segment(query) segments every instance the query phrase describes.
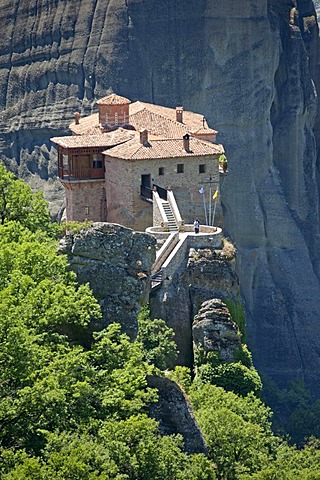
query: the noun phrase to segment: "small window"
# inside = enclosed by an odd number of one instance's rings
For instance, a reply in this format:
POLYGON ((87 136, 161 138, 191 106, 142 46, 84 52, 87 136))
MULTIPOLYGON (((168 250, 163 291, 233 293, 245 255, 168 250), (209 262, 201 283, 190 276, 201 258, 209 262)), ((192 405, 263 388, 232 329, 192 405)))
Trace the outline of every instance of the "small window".
POLYGON ((206 173, 206 165, 204 164, 200 164, 199 167, 199 174, 206 173))
POLYGON ((103 158, 102 154, 93 154, 93 159, 92 168, 95 169, 102 169, 103 167, 103 158))
POLYGON ((177 173, 184 173, 184 164, 177 164, 177 173))
POLYGON ((159 176, 165 175, 164 174, 164 167, 159 167, 159 176))
POLYGON ((115 112, 115 125, 118 125, 118 114, 119 113, 115 112))
POLYGON ((99 169, 103 168, 103 164, 102 160, 93 160, 93 169, 99 169))

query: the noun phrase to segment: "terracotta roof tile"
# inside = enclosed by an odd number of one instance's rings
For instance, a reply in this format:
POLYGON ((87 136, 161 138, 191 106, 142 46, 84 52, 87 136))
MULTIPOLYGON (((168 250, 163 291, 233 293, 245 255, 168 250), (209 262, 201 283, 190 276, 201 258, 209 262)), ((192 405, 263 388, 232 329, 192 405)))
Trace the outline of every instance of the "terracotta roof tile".
MULTIPOLYGON (((171 138, 179 137, 188 132, 196 134, 215 134, 219 132, 208 127, 206 120, 204 120, 203 115, 183 110, 183 123, 177 122, 175 109, 151 104, 137 101, 129 105, 129 123, 137 130, 147 128, 149 132, 155 135, 171 138)), ((69 127, 72 132, 78 135, 89 134, 94 134, 101 130, 99 123, 99 115, 96 113, 80 119, 80 123, 77 125, 73 122, 69 127)), ((97 103, 101 102, 104 99, 100 99, 97 103)))
POLYGON ((165 136, 163 137, 172 138, 181 137, 189 131, 183 124, 173 121, 158 113, 150 110, 144 107, 143 109, 133 114, 130 114, 129 118, 130 124, 134 126, 136 130, 140 130, 144 128, 148 129, 149 132, 154 135, 165 136))
POLYGON ((77 135, 83 135, 96 134, 101 133, 101 129, 99 125, 99 117, 98 113, 96 113, 86 117, 80 118, 80 122, 76 125, 75 123, 70 124, 69 127, 71 131, 77 135))
POLYGON ((120 96, 116 94, 111 94, 105 97, 104 97, 96 102, 99 106, 100 104, 109 105, 121 105, 130 103, 132 102, 128 99, 124 97, 120 96))
POLYGON ((219 132, 215 130, 210 128, 211 127, 201 127, 197 130, 192 130, 192 132, 191 133, 195 135, 197 134, 199 135, 212 134, 216 134, 219 132))
POLYGON ((117 128, 119 129, 106 133, 101 134, 75 135, 61 137, 57 137, 51 138, 52 142, 64 148, 107 147, 114 146, 125 142, 133 138, 135 132, 129 131, 121 128, 117 128))
POLYGON ((131 122, 131 116, 132 116, 144 109, 154 113, 162 116, 171 121, 176 123, 185 129, 185 133, 187 132, 194 133, 200 129, 204 128, 209 129, 207 122, 202 114, 197 113, 185 110, 183 110, 183 123, 177 122, 176 119, 176 112, 175 108, 171 108, 138 101, 131 104, 129 109, 130 119, 131 122))
POLYGON ((102 153, 112 157, 131 160, 135 160, 159 158, 177 158, 195 156, 206 156, 219 155, 224 153, 223 145, 215 144, 194 138, 190 138, 190 150, 186 151, 183 146, 183 139, 150 139, 148 145, 142 145, 137 137, 121 145, 116 146, 102 153))

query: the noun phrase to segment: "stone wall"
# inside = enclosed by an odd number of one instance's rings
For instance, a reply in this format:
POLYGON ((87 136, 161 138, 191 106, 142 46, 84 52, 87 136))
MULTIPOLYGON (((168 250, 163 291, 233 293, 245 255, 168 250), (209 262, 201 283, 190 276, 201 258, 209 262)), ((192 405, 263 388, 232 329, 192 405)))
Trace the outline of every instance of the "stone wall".
POLYGON ((201 249, 206 248, 217 249, 221 249, 222 243, 222 232, 220 228, 215 232, 209 231, 213 228, 202 226, 201 230, 208 230, 207 235, 199 234, 182 234, 179 242, 162 265, 163 275, 163 282, 165 286, 168 286, 171 282, 176 272, 181 270, 186 262, 189 249, 201 249))
POLYGON ((176 335, 175 339, 179 350, 178 364, 192 366, 193 362, 192 333, 192 325, 194 317, 203 302, 215 298, 224 299, 228 297, 235 298, 239 291, 238 278, 235 271, 235 257, 228 255, 224 249, 219 248, 187 248, 186 240, 173 262, 171 271, 166 270, 166 277, 161 289, 151 294, 150 300, 151 310, 154 317, 164 319, 170 327, 174 329, 176 335))
MULTIPOLYGON (((156 257, 156 259, 153 265, 152 269, 152 273, 156 273, 163 265, 179 242, 179 233, 177 232, 172 232, 158 251, 156 257)), ((157 238, 157 236, 154 237, 157 238)))
POLYGON ((219 183, 218 158, 192 156, 183 158, 155 159, 126 161, 118 159, 114 160, 111 156, 106 156, 106 185, 108 212, 108 221, 119 222, 136 230, 143 230, 152 225, 152 206, 140 199, 141 174, 150 174, 151 182, 167 188, 171 186, 183 220, 187 223, 193 222, 194 218, 199 218, 205 224, 203 203, 203 199, 199 192, 200 186, 206 181, 210 173, 213 181, 212 194, 219 183), (184 173, 177 173, 177 163, 185 163, 184 173), (199 173, 199 164, 207 164, 207 173, 199 173), (159 167, 164 167, 165 174, 159 176, 159 167))
POLYGON ((64 182, 65 186, 66 202, 66 220, 72 219, 73 220, 82 222, 88 220, 96 222, 105 221, 107 217, 107 210, 106 199, 105 184, 104 180, 100 181, 92 181, 64 182))
POLYGON ((153 191, 152 195, 153 203, 152 207, 153 209, 153 222, 152 226, 159 226, 163 225, 163 226, 167 227, 167 221, 165 220, 166 216, 162 205, 161 200, 157 192, 153 191))

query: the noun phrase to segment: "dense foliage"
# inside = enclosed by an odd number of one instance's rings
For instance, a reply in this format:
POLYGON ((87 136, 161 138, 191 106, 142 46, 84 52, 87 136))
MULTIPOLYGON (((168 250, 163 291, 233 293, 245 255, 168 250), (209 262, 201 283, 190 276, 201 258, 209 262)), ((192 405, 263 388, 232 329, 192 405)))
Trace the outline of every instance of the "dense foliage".
POLYGON ((145 360, 159 368, 160 370, 164 370, 168 367, 172 365, 177 357, 177 347, 174 338, 174 333, 173 329, 169 328, 163 320, 159 319, 150 319, 150 312, 147 306, 143 306, 138 316, 138 320, 139 330, 138 339, 141 343, 145 360))
MULTIPOLYGON (((176 479, 211 480, 216 478, 212 463, 202 455, 186 455, 181 436, 159 436, 157 422, 147 416, 146 406, 157 399, 157 391, 147 387, 146 377, 155 368, 140 342, 132 342, 122 333, 119 325, 115 323, 105 330, 89 336, 88 329, 91 321, 97 322, 101 315, 99 306, 87 285, 79 286, 64 257, 56 255, 57 245, 54 235, 57 230, 50 222, 50 218, 43 198, 18 181, 1 166, 0 171, 1 214, 0 237, 0 478, 5 479, 29 480, 46 479, 108 479, 123 480, 176 479)), ((163 332, 164 349, 174 350, 168 330, 160 321, 158 333, 163 332)), ((153 346, 154 358, 162 366, 162 347, 153 346)))
MULTIPOLYGON (((219 372, 225 388, 212 384, 212 378, 198 375, 194 381, 187 367, 177 367, 167 375, 181 384, 190 400, 208 446, 208 458, 201 454, 189 455, 184 452, 182 436, 160 436, 157 421, 148 417, 148 404, 157 401, 157 391, 147 386, 146 375, 166 369, 176 354, 172 330, 161 320, 149 320, 148 309, 143 309, 139 319, 140 331, 138 340, 132 343, 116 322, 103 331, 88 335, 88 328, 92 319, 96 323, 101 315, 99 306, 87 285, 79 286, 64 257, 56 255, 55 227, 51 226, 44 201, 0 167, 1 218, 0 231, 0 479, 7 480, 286 480, 315 480, 320 478, 320 448, 317 440, 311 440, 299 451, 274 435, 271 429, 271 412, 245 383, 245 392, 242 373, 238 378, 241 396, 227 390, 234 384, 234 377, 228 380, 227 372, 219 372), (19 214, 20 194, 22 210, 19 214)), ((250 355, 243 349, 236 363, 253 372, 250 355)), ((202 363, 207 369, 220 366, 218 359, 209 355, 202 363)))
POLYGON ((51 222, 49 213, 46 202, 43 197, 42 192, 33 193, 30 187, 24 184, 22 180, 15 180, 13 174, 7 171, 4 165, 0 163, 0 224, 5 225, 11 221, 17 221, 32 232, 39 231, 43 231, 47 234, 52 234, 57 230, 55 225, 51 222))
POLYGON ((240 395, 246 395, 252 392, 259 396, 262 390, 262 383, 259 375, 252 362, 252 357, 247 347, 243 342, 245 337, 244 324, 244 312, 242 307, 239 303, 239 301, 235 302, 229 299, 227 303, 233 320, 238 327, 238 334, 241 339, 241 344, 239 348, 233 352, 233 362, 220 360, 219 354, 213 350, 206 351, 202 345, 194 346, 194 361, 196 380, 201 383, 207 383, 216 385, 240 395))

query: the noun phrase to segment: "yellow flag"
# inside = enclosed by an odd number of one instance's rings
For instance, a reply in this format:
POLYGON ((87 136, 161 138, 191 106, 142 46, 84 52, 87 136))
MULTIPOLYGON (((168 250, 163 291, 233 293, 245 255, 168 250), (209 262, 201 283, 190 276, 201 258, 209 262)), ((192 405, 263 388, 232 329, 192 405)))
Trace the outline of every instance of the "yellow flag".
POLYGON ((212 199, 215 200, 218 196, 218 188, 213 195, 212 199))

